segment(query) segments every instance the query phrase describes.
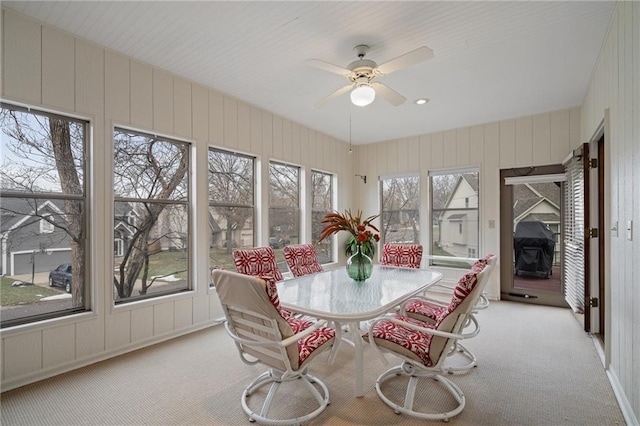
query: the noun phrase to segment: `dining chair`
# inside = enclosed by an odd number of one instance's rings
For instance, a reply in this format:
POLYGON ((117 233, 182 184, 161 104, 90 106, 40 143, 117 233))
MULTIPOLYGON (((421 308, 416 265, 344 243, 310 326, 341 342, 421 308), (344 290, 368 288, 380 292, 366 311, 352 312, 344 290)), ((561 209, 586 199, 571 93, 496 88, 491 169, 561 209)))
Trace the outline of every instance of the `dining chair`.
POLYGON ((381 399, 397 413, 402 413, 422 419, 447 421, 462 412, 466 402, 465 395, 457 385, 443 375, 445 371, 444 364, 448 354, 455 345, 457 341, 475 336, 479 329, 475 329, 470 332, 462 332, 473 315, 473 308, 486 283, 485 275, 488 271, 484 269, 480 271, 470 271, 460 278, 455 288, 450 302, 445 309, 440 312, 435 323, 431 324, 400 314, 389 314, 374 321, 369 332, 363 336, 373 347, 376 351, 391 353, 402 360, 401 364, 389 369, 380 375, 376 382, 376 391, 381 399), (441 401, 439 394, 416 400, 416 395, 424 396, 426 392, 434 392, 442 388, 451 395, 456 403, 444 407, 434 401, 441 401), (398 385, 398 381, 385 385, 385 382, 400 375, 403 379, 404 398, 392 398, 398 385), (436 388, 432 385, 436 382, 442 386, 436 388), (387 387, 396 387, 390 390, 387 387))
MULTIPOLYGON (((407 301, 400 309, 401 314, 424 322, 430 324, 435 324, 443 311, 447 309, 448 304, 442 301, 422 296, 417 296, 407 301)), ((475 355, 458 340, 447 355, 452 356, 458 353, 468 360, 463 364, 445 366, 444 368, 449 374, 467 372, 472 368, 477 367, 477 359, 475 355)), ((482 277, 487 282, 497 262, 497 256, 491 254, 477 260, 469 271, 476 272, 485 271, 482 277)), ((472 310, 472 314, 476 314, 479 310, 486 309, 490 304, 483 289, 477 300, 472 310)), ((472 322, 476 322, 475 326, 478 327, 476 315, 470 315, 467 322, 464 327, 472 326, 472 322)), ((449 287, 453 293, 456 287, 449 287)), ((486 282, 482 284, 482 288, 486 288, 486 282)))
POLYGON ((382 250, 380 263, 383 265, 412 268, 420 268, 423 251, 422 245, 418 244, 407 244, 385 243, 382 250))
POLYGON ((283 247, 283 252, 286 263, 294 277, 298 277, 314 273, 323 272, 324 270, 317 258, 315 247, 311 244, 300 244, 298 245, 291 245, 283 247))
POLYGON ((242 361, 249 365, 262 364, 270 368, 250 383, 244 390, 241 397, 241 404, 250 421, 268 425, 298 424, 317 417, 329 404, 329 392, 327 386, 317 377, 308 374, 309 363, 319 354, 333 347, 336 332, 320 321, 310 321, 282 315, 275 281, 272 276, 257 277, 224 270, 213 270, 213 279, 225 316, 224 325, 229 336, 233 339, 242 361), (286 392, 285 399, 297 399, 296 410, 300 409, 305 414, 291 413, 281 407, 275 406, 274 401, 282 401, 275 396, 278 391, 286 392), (265 396, 257 391, 268 384, 269 389, 265 396), (302 388, 307 390, 311 397, 300 393, 302 388))

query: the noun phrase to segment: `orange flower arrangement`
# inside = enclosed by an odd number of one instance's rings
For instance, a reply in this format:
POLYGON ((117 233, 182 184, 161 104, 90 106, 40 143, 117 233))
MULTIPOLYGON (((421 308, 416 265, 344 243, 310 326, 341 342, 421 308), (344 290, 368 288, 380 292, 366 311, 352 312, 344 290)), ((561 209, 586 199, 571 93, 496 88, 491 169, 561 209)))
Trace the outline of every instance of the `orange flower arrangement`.
POLYGON ((345 254, 349 256, 355 253, 359 245, 363 253, 370 257, 374 256, 375 250, 375 245, 380 239, 378 227, 370 223, 380 215, 378 214, 370 216, 362 221, 362 212, 358 211, 354 216, 348 208, 343 214, 335 212, 327 213, 321 223, 326 224, 320 236, 319 242, 332 235, 342 231, 350 232, 351 236, 347 242, 345 248, 345 254))

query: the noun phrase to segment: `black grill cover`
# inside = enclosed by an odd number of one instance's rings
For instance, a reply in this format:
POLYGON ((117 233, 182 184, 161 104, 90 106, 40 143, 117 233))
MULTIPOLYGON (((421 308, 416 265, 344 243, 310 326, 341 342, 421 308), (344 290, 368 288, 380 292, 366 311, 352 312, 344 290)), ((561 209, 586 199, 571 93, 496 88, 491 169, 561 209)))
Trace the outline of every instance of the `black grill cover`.
POLYGON ((516 271, 550 274, 552 266, 555 246, 554 235, 552 231, 548 229, 546 225, 541 222, 519 222, 516 226, 514 237, 515 267, 516 271))

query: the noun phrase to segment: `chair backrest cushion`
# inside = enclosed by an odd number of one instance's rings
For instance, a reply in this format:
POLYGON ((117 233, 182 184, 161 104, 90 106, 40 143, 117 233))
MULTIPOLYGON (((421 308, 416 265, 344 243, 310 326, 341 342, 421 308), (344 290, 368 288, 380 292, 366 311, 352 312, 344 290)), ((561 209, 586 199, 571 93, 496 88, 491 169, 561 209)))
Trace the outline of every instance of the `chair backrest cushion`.
POLYGON ((288 266, 294 276, 297 277, 324 271, 317 259, 317 255, 314 246, 311 244, 301 244, 299 245, 284 246, 283 253, 288 266))
POLYGON ((275 257, 275 253, 271 247, 257 247, 259 248, 241 249, 233 250, 233 256, 236 269, 238 273, 254 276, 272 276, 276 282, 284 280, 282 274, 278 269, 275 257))
POLYGON ((384 243, 381 258, 381 265, 404 267, 411 268, 420 268, 421 261, 423 253, 423 247, 419 244, 400 244, 384 243))

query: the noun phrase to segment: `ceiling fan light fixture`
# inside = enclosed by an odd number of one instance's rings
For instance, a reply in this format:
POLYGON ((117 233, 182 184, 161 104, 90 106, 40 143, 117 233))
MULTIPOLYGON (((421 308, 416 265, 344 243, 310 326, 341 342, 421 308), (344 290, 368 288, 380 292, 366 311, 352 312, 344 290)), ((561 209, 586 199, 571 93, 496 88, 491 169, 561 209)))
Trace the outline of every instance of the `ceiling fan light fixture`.
POLYGON ((374 88, 368 84, 361 84, 352 90, 350 96, 352 103, 357 106, 366 106, 370 104, 374 101, 376 93, 374 88))

